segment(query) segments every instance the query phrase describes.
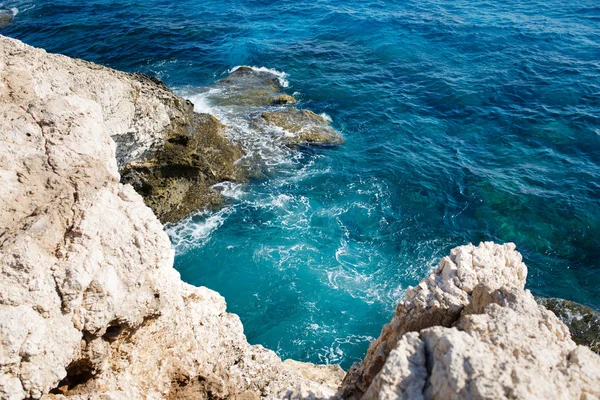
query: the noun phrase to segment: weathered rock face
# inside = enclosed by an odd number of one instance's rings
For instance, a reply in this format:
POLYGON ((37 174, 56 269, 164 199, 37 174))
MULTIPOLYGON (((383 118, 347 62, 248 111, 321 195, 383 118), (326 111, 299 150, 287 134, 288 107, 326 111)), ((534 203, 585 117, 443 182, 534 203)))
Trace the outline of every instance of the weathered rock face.
POLYGON ((573 341, 578 344, 586 346, 596 353, 600 354, 600 313, 590 308, 575 302, 563 299, 536 297, 536 301, 552 312, 569 328, 573 341))
POLYGON ((416 287, 407 290, 405 300, 399 304, 392 322, 385 326, 380 337, 372 343, 364 361, 354 366, 344 380, 342 391, 345 398, 381 399, 544 398, 598 398, 600 394, 600 358, 587 347, 577 346, 570 338, 568 329, 553 313, 538 305, 531 294, 524 287, 527 270, 513 244, 500 245, 483 243, 477 247, 471 245, 455 248, 449 257, 444 258, 434 272, 416 287))
MULTIPOLYGON (((110 136, 116 144, 116 157, 119 170, 124 171, 125 182, 133 184, 164 223, 180 219, 197 210, 221 202, 221 196, 209 186, 225 180, 243 180, 243 174, 233 164, 243 155, 238 145, 229 141, 222 126, 212 118, 194 113, 193 104, 174 95, 170 89, 157 79, 139 74, 128 74, 83 61, 56 57, 47 66, 52 73, 44 76, 42 81, 36 82, 36 97, 61 95, 84 96, 100 107, 110 136), (157 168, 157 162, 164 163, 157 168)), ((20 54, 12 55, 6 53, 11 59, 20 54)))
MULTIPOLYGON (((198 398, 247 398, 275 395, 297 385, 319 395, 332 394, 339 381, 316 382, 304 378, 308 364, 301 369, 282 363, 272 351, 246 343, 239 317, 225 312, 225 302, 216 292, 183 284, 173 266, 173 251, 160 222, 131 186, 119 183, 118 167, 140 158, 152 158, 165 139, 187 123, 189 106, 163 86, 145 77, 130 75, 26 46, 21 42, 0 36, 0 204, 0 399, 34 398, 73 395, 77 398, 158 398, 198 390, 198 398)), ((187 155, 211 158, 192 145, 187 155)), ((340 379, 341 370, 331 367, 331 375, 340 379)))
MULTIPOLYGON (((194 113, 192 104, 177 97, 161 82, 155 79, 134 73, 134 78, 143 84, 141 94, 134 99, 137 108, 141 104, 157 101, 167 112, 161 127, 161 134, 153 137, 154 143, 144 146, 141 150, 128 157, 119 156, 120 150, 123 154, 136 145, 138 139, 134 137, 132 144, 130 134, 112 136, 117 143, 117 158, 124 160, 121 165, 122 182, 131 184, 163 223, 177 221, 198 210, 214 206, 222 202, 222 198, 218 192, 211 188, 215 184, 225 181, 246 181, 245 172, 235 163, 244 155, 239 144, 232 143, 226 136, 225 127, 211 115, 194 113)), ((134 126, 141 113, 134 113, 134 126)))
MULTIPOLYGON (((338 366, 318 366, 289 360, 283 363, 272 351, 247 344, 239 317, 226 312, 225 300, 213 290, 184 284, 172 266, 174 253, 159 221, 131 186, 119 183, 119 166, 127 170, 133 183, 156 179, 163 194, 174 196, 187 190, 177 188, 192 176, 204 179, 235 178, 239 172, 230 163, 240 154, 226 141, 220 124, 210 116, 191 113, 191 105, 172 94, 165 86, 147 77, 126 74, 33 48, 0 35, 0 277, 0 399, 47 398, 99 399, 112 398, 136 399, 141 398, 248 399, 265 398, 312 399, 334 396, 352 399, 555 398, 600 399, 600 356, 572 341, 567 327, 551 312, 536 303, 524 286, 528 271, 514 245, 483 244, 457 247, 417 287, 408 289, 392 320, 370 347, 364 361, 354 366, 344 379, 340 393, 335 393, 344 373, 338 366), (160 167, 165 165, 191 171, 189 176, 167 175, 160 167)), ((164 209, 166 219, 178 211, 164 209)))
POLYGON ((243 155, 240 146, 231 143, 225 136, 225 128, 213 115, 195 113, 190 117, 191 123, 180 132, 170 133, 163 146, 156 151, 151 158, 134 161, 123 167, 121 182, 131 184, 144 198, 146 203, 162 222, 176 222, 197 210, 206 208, 219 204, 223 199, 211 186, 224 181, 245 181, 245 172, 236 163, 243 155))

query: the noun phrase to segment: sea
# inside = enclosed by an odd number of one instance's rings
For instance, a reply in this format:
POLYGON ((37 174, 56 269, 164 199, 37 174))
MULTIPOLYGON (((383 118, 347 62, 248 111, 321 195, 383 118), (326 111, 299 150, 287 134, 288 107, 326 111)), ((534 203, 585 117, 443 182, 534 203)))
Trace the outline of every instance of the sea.
POLYGON ((229 126, 249 156, 261 160, 261 173, 246 184, 224 183, 217 186, 226 198, 223 206, 166 226, 176 252, 175 267, 186 282, 215 289, 225 297, 229 311, 240 316, 249 342, 270 348, 283 358, 348 366, 363 358, 369 344, 391 318, 406 289, 427 275, 454 246, 484 241, 515 242, 529 269, 527 287, 534 295, 566 298, 600 310, 600 5, 597 0, 455 0, 176 0, 0 1, 0 9, 13 10, 14 18, 0 33, 54 52, 103 64, 121 70, 149 74, 166 82, 175 92, 193 101, 197 111, 213 113, 229 126), (215 104, 211 86, 241 64, 274 73, 301 107, 323 115, 347 139, 343 147, 289 147, 276 146, 227 110, 215 104))

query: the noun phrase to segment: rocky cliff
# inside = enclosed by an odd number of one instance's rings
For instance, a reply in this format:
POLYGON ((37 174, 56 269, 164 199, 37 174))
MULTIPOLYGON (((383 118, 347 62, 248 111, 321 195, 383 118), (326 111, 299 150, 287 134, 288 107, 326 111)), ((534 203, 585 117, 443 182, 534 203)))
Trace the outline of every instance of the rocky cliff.
POLYGON ((395 315, 390 323, 384 327, 379 338, 372 343, 364 360, 349 371, 342 385, 343 397, 351 399, 496 399, 502 398, 537 399, 561 398, 566 399, 592 399, 600 397, 600 358, 587 347, 576 345, 571 338, 568 328, 550 311, 537 304, 530 292, 524 289, 528 269, 513 244, 500 245, 489 242, 476 246, 471 245, 454 248, 448 257, 443 258, 437 268, 417 286, 406 291, 404 301, 398 304, 395 315))
POLYGON ((171 93, 164 85, 146 77, 122 73, 86 62, 44 52, 5 37, 0 37, 0 196, 0 265, 1 271, 0 310, 0 399, 38 398, 44 395, 114 398, 151 398, 176 397, 245 398, 268 397, 297 387, 322 395, 332 394, 341 378, 339 367, 285 364, 271 351, 247 344, 239 318, 226 312, 224 299, 213 291, 184 284, 173 267, 173 251, 160 222, 131 186, 119 183, 118 167, 153 153, 173 131, 186 128, 192 106, 171 93), (311 370, 322 378, 318 383, 303 377, 311 370))
MULTIPOLYGON (((296 398, 554 398, 600 398, 600 357, 572 341, 566 326, 523 289, 527 270, 514 246, 487 244, 455 248, 419 286, 408 290, 394 317, 371 346, 364 361, 351 369, 336 394, 344 374, 337 366, 318 366, 289 360, 283 363, 272 351, 247 344, 239 318, 226 312, 225 299, 213 291, 184 284, 173 267, 173 250, 160 222, 133 187, 120 183, 120 169, 137 168, 133 180, 153 176, 173 148, 203 174, 209 164, 208 156, 219 152, 234 160, 236 147, 212 118, 193 113, 192 105, 174 95, 166 86, 150 78, 121 72, 36 49, 0 35, 0 277, 0 399, 47 398, 209 398, 213 399, 296 398), (198 141, 206 124, 212 125, 209 147, 198 141), (144 171, 139 160, 156 163, 144 171)), ((260 95, 271 103, 283 95, 277 87, 260 95)), ((237 86, 231 97, 237 100, 247 86, 237 86)), ((168 182, 170 190, 181 190, 181 183, 168 182)))

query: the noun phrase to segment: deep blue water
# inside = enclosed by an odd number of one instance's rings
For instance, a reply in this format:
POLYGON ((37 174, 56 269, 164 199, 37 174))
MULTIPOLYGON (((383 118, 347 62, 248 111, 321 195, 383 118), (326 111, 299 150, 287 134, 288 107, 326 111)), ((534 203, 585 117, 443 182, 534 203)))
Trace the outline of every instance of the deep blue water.
POLYGON ((516 242, 529 268, 528 288, 536 295, 566 297, 600 310, 600 9, 597 0, 455 1, 221 0, 39 1, 1 1, 2 7, 20 9, 13 23, 0 32, 43 48, 122 69, 155 75, 206 110, 201 91, 236 65, 262 66, 284 71, 301 107, 328 114, 348 142, 338 149, 277 150, 264 155, 271 158, 265 177, 243 187, 228 187, 229 201, 220 212, 203 214, 170 229, 177 251, 176 266, 186 281, 218 290, 227 300, 229 310, 240 315, 249 340, 277 351, 283 357, 348 365, 363 356, 367 346, 393 314, 394 306, 407 286, 416 284, 453 246, 485 240, 516 242))

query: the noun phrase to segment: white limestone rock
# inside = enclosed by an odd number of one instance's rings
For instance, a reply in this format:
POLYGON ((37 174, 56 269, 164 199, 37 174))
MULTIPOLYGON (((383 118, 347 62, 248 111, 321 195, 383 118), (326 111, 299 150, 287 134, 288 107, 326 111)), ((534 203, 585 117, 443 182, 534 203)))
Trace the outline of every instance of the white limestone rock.
POLYGON ((443 259, 433 273, 414 288, 408 290, 404 301, 399 304, 392 322, 384 327, 381 336, 372 343, 364 361, 352 369, 346 377, 342 389, 345 398, 382 399, 500 399, 504 398, 533 399, 563 398, 568 399, 591 399, 600 397, 600 358, 587 347, 578 346, 571 340, 568 328, 551 312, 536 303, 530 292, 524 289, 527 270, 513 244, 482 243, 478 246, 469 245, 452 249, 451 256, 443 259))
POLYGON ((163 227, 132 187, 120 185, 118 167, 154 149, 168 131, 185 124, 192 105, 175 96, 167 87, 146 77, 123 73, 68 57, 50 54, 12 39, 0 36, 0 212, 0 399, 15 399, 48 397, 149 399, 181 396, 224 398, 272 397, 296 385, 309 388, 324 397, 333 394, 342 376, 314 383, 297 370, 284 364, 273 352, 247 343, 238 316, 227 313, 224 299, 213 291, 184 284, 173 267, 173 251, 163 227))
POLYGON ((225 300, 214 291, 184 284, 173 267, 173 251, 160 223, 131 186, 119 184, 118 167, 151 151, 164 140, 164 133, 185 125, 191 105, 173 95, 165 86, 146 77, 127 74, 32 48, 18 41, 0 36, 0 279, 0 399, 47 398, 96 399, 183 398, 250 399, 263 398, 316 399, 336 397, 373 399, 420 398, 600 398, 600 357, 571 340, 567 327, 542 306, 538 306, 524 286, 528 271, 514 245, 487 243, 457 247, 419 285, 408 290, 394 317, 370 347, 364 361, 347 373, 340 393, 335 393, 343 374, 339 367, 280 360, 272 351, 247 344, 239 318, 226 312, 225 300))

